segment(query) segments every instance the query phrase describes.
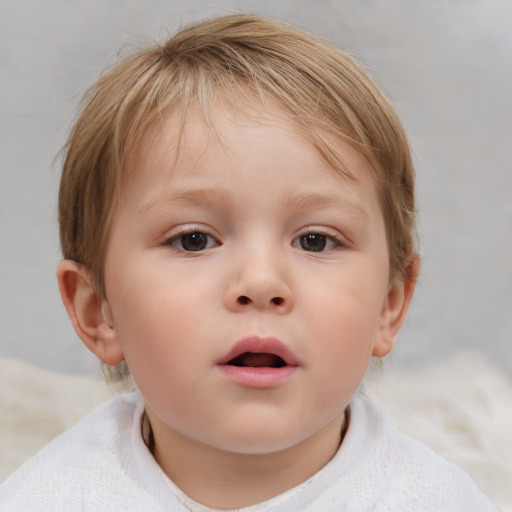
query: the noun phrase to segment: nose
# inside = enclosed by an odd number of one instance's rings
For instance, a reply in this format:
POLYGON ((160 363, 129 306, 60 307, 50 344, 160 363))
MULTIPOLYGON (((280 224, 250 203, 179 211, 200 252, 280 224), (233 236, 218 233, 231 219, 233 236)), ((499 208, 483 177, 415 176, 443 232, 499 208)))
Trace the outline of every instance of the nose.
POLYGON ((226 308, 234 312, 242 312, 250 309, 285 314, 290 312, 293 308, 294 303, 293 296, 288 281, 288 271, 282 259, 275 252, 267 251, 260 251, 243 257, 231 266, 227 284, 224 291, 223 301, 226 308))

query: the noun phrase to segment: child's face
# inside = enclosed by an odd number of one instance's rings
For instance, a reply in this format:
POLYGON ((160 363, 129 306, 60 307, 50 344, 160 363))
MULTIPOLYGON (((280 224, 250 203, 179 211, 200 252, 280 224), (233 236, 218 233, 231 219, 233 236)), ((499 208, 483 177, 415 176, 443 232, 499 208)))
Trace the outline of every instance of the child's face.
POLYGON ((168 118, 161 132, 146 140, 146 146, 134 169, 134 177, 122 190, 121 203, 113 220, 105 267, 106 299, 103 312, 110 310, 115 335, 113 343, 119 344, 145 401, 157 444, 160 439, 190 439, 216 448, 243 453, 267 453, 295 446, 309 439, 338 435, 345 408, 365 375, 371 354, 382 356, 391 349, 404 301, 403 282, 390 284, 388 254, 383 216, 367 163, 350 145, 339 143, 339 154, 355 179, 341 178, 291 126, 277 118, 254 120, 219 111, 215 116, 219 138, 210 137, 198 114, 190 113, 177 155, 178 131, 168 118))

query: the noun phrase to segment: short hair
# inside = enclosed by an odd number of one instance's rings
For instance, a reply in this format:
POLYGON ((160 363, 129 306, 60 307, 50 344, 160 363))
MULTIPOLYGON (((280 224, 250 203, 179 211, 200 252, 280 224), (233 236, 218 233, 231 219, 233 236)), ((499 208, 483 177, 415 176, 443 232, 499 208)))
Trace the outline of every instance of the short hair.
POLYGON ((391 276, 401 271, 406 277, 415 246, 414 170, 406 135, 390 102, 362 67, 347 53, 334 45, 285 23, 255 15, 238 14, 214 18, 183 28, 163 44, 153 44, 125 57, 100 77, 84 96, 83 106, 64 149, 65 155, 59 193, 59 217, 61 246, 64 258, 80 262, 90 269, 93 283, 99 295, 105 295, 104 274, 103 270, 110 227, 130 159, 141 145, 144 134, 167 109, 183 117, 191 104, 198 105, 207 122, 212 101, 218 97, 249 112, 254 110, 254 96, 278 106, 278 112, 292 119, 305 137, 313 144, 336 170, 350 177, 350 172, 339 159, 335 144, 341 138, 352 144, 370 163, 385 222, 390 262, 391 276))

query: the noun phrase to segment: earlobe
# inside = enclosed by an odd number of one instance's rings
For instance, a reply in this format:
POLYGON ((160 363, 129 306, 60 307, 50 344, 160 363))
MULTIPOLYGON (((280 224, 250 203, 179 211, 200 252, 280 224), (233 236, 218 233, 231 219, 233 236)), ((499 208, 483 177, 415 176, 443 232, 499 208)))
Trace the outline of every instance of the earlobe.
POLYGON ((116 333, 110 307, 107 300, 97 295, 93 287, 89 270, 82 264, 69 260, 64 260, 58 265, 57 274, 59 288, 63 302, 76 333, 87 347, 104 363, 114 366, 124 360, 124 355, 116 333))
POLYGON ((373 348, 372 355, 378 357, 383 357, 391 351, 394 345, 396 337, 404 321, 411 302, 413 297, 418 274, 419 274, 419 257, 415 254, 407 268, 407 274, 396 278, 390 283, 385 302, 382 309, 379 330, 379 336, 373 348))

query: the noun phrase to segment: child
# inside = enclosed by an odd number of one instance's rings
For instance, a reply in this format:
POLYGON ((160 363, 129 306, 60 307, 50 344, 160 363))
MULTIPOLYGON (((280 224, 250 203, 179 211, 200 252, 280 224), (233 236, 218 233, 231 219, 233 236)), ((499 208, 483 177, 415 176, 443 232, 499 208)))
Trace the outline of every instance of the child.
POLYGON ((122 60, 92 87, 68 141, 59 197, 61 240, 64 258, 57 271, 61 295, 75 330, 90 350, 106 365, 127 364, 138 390, 115 398, 45 448, 0 487, 1 511, 187 511, 233 510, 258 511, 497 511, 463 472, 433 454, 429 449, 397 432, 388 417, 367 398, 360 387, 371 358, 390 353, 412 297, 419 265, 414 246, 414 173, 406 138, 392 107, 361 67, 340 50, 285 24, 250 15, 232 15, 185 28, 163 46, 150 47, 122 60))

